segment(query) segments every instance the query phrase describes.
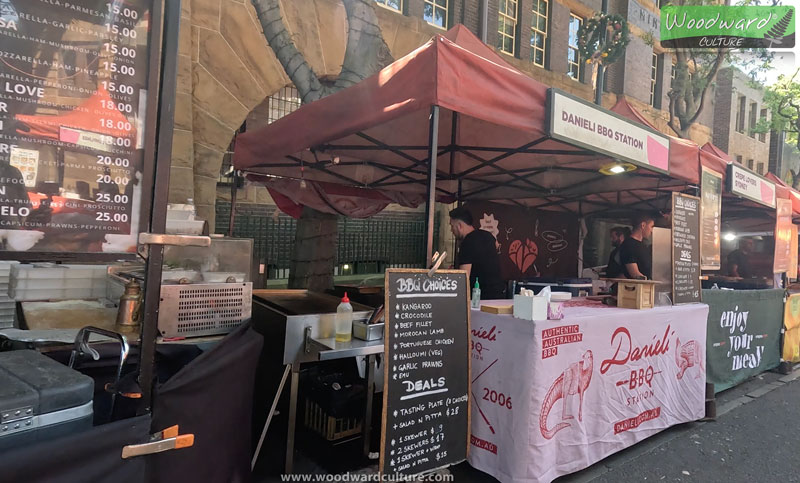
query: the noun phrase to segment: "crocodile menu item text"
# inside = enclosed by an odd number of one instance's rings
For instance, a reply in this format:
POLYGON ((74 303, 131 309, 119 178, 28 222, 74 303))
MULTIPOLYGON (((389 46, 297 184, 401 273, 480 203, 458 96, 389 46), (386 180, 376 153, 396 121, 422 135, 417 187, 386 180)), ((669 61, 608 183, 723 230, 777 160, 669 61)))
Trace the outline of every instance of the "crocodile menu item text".
POLYGON ((142 186, 152 0, 0 0, 0 170, 0 249, 14 251, 57 252, 101 252, 118 253, 135 251, 142 186))
POLYGON ((467 457, 469 426, 470 360, 469 315, 467 294, 468 280, 464 271, 440 271, 429 277, 426 270, 388 270, 386 274, 386 306, 384 402, 380 469, 382 473, 409 475, 419 474, 462 461, 467 457))
POLYGON ((701 288, 700 275, 700 198, 674 192, 672 199, 673 283, 673 303, 678 304, 700 302, 700 292, 701 288))

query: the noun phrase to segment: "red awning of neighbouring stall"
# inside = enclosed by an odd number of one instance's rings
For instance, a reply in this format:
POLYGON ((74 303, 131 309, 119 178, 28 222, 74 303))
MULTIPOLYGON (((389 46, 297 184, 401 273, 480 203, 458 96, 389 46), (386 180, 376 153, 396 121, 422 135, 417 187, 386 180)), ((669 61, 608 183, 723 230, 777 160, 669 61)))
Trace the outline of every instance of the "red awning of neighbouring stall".
MULTIPOLYGON (((692 141, 668 135, 670 143, 670 150, 669 154, 670 162, 670 176, 692 183, 698 183, 700 179, 699 169, 696 162, 698 155, 698 145, 692 141)), ((622 96, 610 110, 628 119, 638 122, 651 128, 657 130, 653 124, 622 96)))
POLYGON ((81 105, 62 115, 25 115, 19 114, 15 116, 16 120, 22 123, 25 128, 17 130, 19 134, 59 140, 66 142, 77 143, 79 133, 72 130, 77 130, 95 134, 101 134, 118 137, 136 137, 135 124, 129 121, 117 108, 107 90, 99 88, 93 95, 85 100, 81 105), (129 125, 131 129, 124 129, 129 125))
MULTIPOLYGON (((509 200, 529 206, 586 213, 616 207, 630 207, 656 195, 667 196, 666 189, 692 182, 691 161, 685 156, 670 156, 669 176, 642 168, 624 175, 604 176, 597 171, 612 158, 551 138, 548 133, 547 86, 513 68, 460 24, 356 85, 306 105, 270 125, 239 135, 235 147, 234 166, 249 174, 298 179, 395 192, 425 193, 427 188, 432 106, 439 106, 437 179, 436 186, 438 196, 453 197, 460 193, 462 200, 509 200)), ((301 196, 294 190, 286 195, 296 203, 301 196)))

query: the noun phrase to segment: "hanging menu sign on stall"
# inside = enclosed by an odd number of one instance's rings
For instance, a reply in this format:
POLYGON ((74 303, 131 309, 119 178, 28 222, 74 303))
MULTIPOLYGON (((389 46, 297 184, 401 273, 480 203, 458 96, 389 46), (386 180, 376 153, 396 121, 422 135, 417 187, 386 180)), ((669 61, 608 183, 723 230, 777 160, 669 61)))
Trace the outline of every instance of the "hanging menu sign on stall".
POLYGON ((739 196, 749 199, 757 203, 774 208, 776 205, 776 189, 774 183, 739 165, 732 163, 728 165, 727 181, 726 182, 728 191, 739 196))
POLYGON ((792 256, 791 252, 792 244, 792 207, 791 200, 785 199, 777 199, 776 206, 776 221, 774 233, 775 242, 774 255, 773 273, 781 273, 789 271, 792 256))
POLYGON ((700 198, 679 193, 673 193, 672 202, 672 232, 673 252, 672 256, 673 268, 673 303, 679 304, 699 302, 701 298, 700 265, 700 198))
POLYGON ((388 270, 385 279, 386 285, 385 369, 380 468, 383 474, 416 475, 463 461, 467 457, 470 420, 470 338, 469 334, 468 279, 465 271, 439 271, 429 278, 427 270, 388 270))
POLYGON ((149 37, 151 28, 152 0, 128 0, 124 2, 103 0, 0 0, 0 231, 0 250, 73 253, 104 252, 117 253, 135 251, 144 161, 144 132, 150 59, 149 37))
POLYGON ((701 191, 701 227, 700 231, 701 237, 700 246, 701 268, 709 270, 719 270, 721 266, 720 240, 721 236, 721 222, 722 174, 702 166, 701 191))

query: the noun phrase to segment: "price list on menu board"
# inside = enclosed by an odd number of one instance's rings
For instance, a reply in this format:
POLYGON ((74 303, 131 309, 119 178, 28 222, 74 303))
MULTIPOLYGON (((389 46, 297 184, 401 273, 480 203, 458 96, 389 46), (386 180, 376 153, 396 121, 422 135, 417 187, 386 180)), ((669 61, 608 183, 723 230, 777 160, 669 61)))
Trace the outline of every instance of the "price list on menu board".
POLYGON ((149 67, 149 36, 152 0, 0 0, 0 249, 10 251, 63 252, 129 252, 134 249, 139 216, 144 158, 144 135, 149 67))
POLYGON ((469 353, 469 315, 467 295, 468 281, 464 271, 440 271, 429 277, 425 270, 389 270, 386 275, 386 304, 384 405, 380 468, 383 474, 415 475, 462 461, 467 457, 469 425, 470 362, 469 353))
POLYGON ((673 285, 673 303, 678 304, 701 302, 700 262, 700 198, 679 193, 674 193, 672 199, 673 285))

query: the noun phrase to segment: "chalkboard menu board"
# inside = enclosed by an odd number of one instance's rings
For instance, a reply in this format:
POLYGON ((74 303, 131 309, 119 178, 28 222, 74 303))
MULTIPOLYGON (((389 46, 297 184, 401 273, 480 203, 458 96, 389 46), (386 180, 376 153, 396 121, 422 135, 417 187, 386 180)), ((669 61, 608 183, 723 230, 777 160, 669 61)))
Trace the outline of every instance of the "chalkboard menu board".
POLYGON ((721 266, 721 252, 720 248, 722 180, 722 175, 705 167, 702 167, 701 190, 701 237, 700 246, 701 268, 709 270, 719 270, 721 266))
POLYGON ((470 422, 469 404, 470 382, 468 280, 464 271, 438 271, 430 278, 426 270, 388 270, 386 276, 385 379, 380 468, 383 474, 415 475, 462 461, 467 457, 470 422))
POLYGON ((701 298, 700 265, 700 198, 678 193, 673 193, 672 202, 672 232, 673 252, 672 256, 673 268, 673 303, 679 304, 699 302, 701 298))
POLYGON ((142 195, 145 146, 144 137, 150 63, 149 37, 152 29, 152 0, 0 0, 0 250, 11 251, 82 253, 119 253, 135 251, 142 195))

